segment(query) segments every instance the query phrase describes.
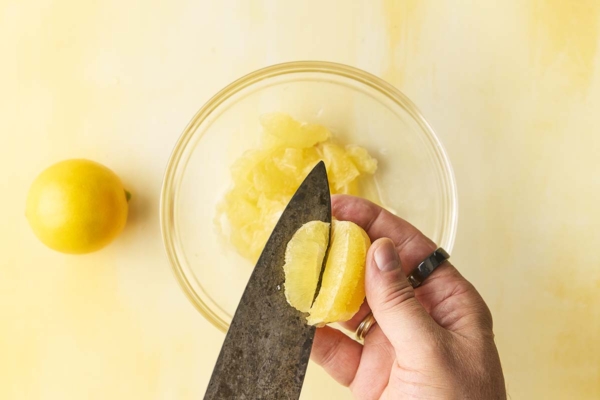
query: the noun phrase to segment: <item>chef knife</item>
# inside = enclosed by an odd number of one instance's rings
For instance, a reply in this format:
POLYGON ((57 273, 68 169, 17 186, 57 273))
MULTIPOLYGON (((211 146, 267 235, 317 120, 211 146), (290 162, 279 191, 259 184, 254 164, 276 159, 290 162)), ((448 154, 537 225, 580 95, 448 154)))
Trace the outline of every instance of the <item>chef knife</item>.
POLYGON ((305 316, 287 303, 284 291, 284 274, 283 269, 286 246, 296 231, 305 223, 316 220, 331 223, 331 203, 325 164, 321 161, 313 169, 300 186, 285 209, 266 244, 247 285, 228 331, 206 392, 204 399, 273 399, 294 400, 299 398, 312 346, 315 328, 306 324, 305 316))

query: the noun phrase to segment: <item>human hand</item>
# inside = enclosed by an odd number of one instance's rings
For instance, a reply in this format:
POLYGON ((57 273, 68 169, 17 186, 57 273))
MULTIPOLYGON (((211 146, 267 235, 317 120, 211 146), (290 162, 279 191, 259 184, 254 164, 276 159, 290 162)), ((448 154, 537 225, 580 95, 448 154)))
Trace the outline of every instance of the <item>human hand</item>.
POLYGON ((436 249, 436 245, 409 223, 366 200, 355 197, 338 195, 332 198, 333 215, 338 219, 352 221, 364 228, 373 242, 367 255, 365 283, 367 300, 356 315, 349 321, 342 323, 345 328, 355 331, 362 320, 372 311, 378 323, 371 328, 362 345, 330 326, 317 329, 311 357, 341 384, 349 387, 357 399, 506 399, 505 385, 499 357, 494 341, 491 313, 476 289, 447 261, 440 265, 416 290, 411 287, 406 277, 416 266, 436 249))

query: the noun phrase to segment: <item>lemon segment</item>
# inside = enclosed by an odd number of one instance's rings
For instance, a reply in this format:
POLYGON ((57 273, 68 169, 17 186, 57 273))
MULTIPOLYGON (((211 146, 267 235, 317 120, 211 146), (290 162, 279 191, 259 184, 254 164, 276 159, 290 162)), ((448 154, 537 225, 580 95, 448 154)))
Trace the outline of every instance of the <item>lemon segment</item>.
POLYGON ((338 192, 355 180, 360 174, 359 170, 346 153, 343 147, 333 143, 323 143, 318 148, 319 153, 324 161, 328 172, 330 186, 337 192, 338 192))
POLYGON ((267 148, 278 147, 308 148, 328 139, 331 133, 324 127, 319 125, 303 124, 295 120, 288 115, 281 113, 271 113, 261 116, 260 120, 264 130, 263 142, 267 148))
POLYGON ((378 163, 376 159, 370 156, 366 149, 356 145, 347 145, 345 149, 347 154, 360 172, 368 174, 373 174, 377 171, 378 163))
POLYGON ((300 311, 304 312, 308 312, 312 304, 317 287, 323 265, 323 261, 326 253, 329 242, 329 236, 330 224, 320 221, 311 221, 300 228, 294 235, 286 247, 284 270, 285 276, 285 292, 286 298, 289 304, 300 311))
POLYGON ((357 225, 349 221, 339 221, 333 220, 329 252, 325 266, 320 291, 309 312, 310 314, 307 320, 308 324, 322 326, 328 323, 346 321, 350 319, 359 309, 365 297, 365 291, 364 287, 366 255, 371 242, 365 231, 357 225))

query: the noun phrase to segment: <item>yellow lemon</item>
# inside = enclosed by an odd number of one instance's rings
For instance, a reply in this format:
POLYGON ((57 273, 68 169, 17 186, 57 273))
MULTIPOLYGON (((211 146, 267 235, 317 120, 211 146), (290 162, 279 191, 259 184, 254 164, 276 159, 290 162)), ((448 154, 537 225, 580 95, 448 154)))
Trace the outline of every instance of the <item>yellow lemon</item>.
POLYGON ((285 277, 285 293, 288 303, 297 309, 303 312, 308 312, 311 307, 320 277, 324 259, 329 243, 329 238, 330 224, 320 221, 311 221, 300 228, 293 236, 286 248, 284 269, 285 277))
POLYGON ((93 161, 82 159, 64 160, 51 166, 40 174, 33 183, 28 194, 26 209, 26 216, 36 236, 49 247, 60 252, 74 254, 88 253, 101 249, 112 241, 124 228, 127 219, 129 194, 125 191, 119 177, 107 167, 93 161))
POLYGON ((361 227, 349 221, 339 221, 333 220, 329 251, 322 280, 320 291, 309 312, 310 314, 307 320, 310 325, 322 326, 328 323, 346 321, 356 314, 365 298, 365 267, 367 251, 371 243, 369 237, 361 227))

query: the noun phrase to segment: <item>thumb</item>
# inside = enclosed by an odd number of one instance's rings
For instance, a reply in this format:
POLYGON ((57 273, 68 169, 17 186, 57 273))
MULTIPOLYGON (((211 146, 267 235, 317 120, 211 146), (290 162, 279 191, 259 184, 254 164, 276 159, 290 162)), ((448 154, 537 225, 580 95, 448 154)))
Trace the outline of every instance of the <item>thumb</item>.
POLYGON ((429 347, 436 342, 436 337, 440 328, 434 321, 415 297, 414 291, 401 267, 399 256, 394 244, 390 239, 382 238, 374 242, 370 248, 367 257, 367 261, 365 283, 367 300, 380 327, 391 343, 395 350, 398 357, 405 357, 418 350, 429 347))

